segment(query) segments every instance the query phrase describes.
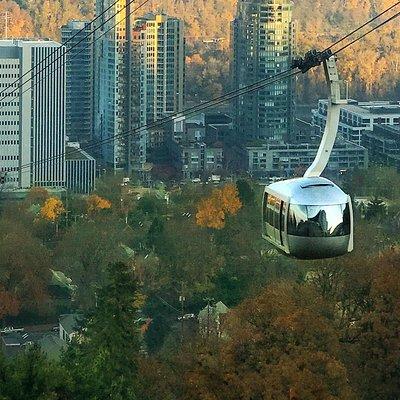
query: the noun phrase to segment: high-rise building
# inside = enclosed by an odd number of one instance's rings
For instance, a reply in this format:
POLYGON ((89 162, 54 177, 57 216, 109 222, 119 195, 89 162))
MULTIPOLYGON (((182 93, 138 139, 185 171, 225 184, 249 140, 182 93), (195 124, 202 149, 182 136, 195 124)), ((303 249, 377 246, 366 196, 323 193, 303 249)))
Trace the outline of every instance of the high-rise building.
MULTIPOLYGON (((97 139, 108 141, 102 148, 102 160, 116 168, 125 168, 129 173, 132 169, 140 170, 146 162, 147 130, 137 128, 153 122, 183 109, 184 97, 184 65, 185 59, 183 21, 160 14, 148 14, 140 19, 131 15, 131 5, 124 9, 127 0, 121 0, 103 17, 108 20, 117 10, 122 10, 117 19, 113 18, 98 30, 98 39, 95 45, 95 121, 94 133, 97 139), (125 134, 129 132, 137 132, 130 135, 125 134)), ((112 0, 97 0, 97 11, 98 15, 112 4, 112 0)), ((99 19, 100 24, 105 22, 99 19)))
POLYGON ((150 123, 182 110, 184 105, 185 48, 184 31, 184 21, 162 14, 154 14, 150 13, 134 21, 133 44, 135 56, 133 60, 134 65, 140 74, 135 75, 140 78, 139 84, 141 120, 142 123, 150 123))
MULTIPOLYGON (((183 110, 184 102, 185 54, 184 26, 183 21, 166 15, 150 13, 141 18, 135 19, 132 36, 131 81, 133 85, 132 90, 132 111, 131 118, 136 127, 150 124, 165 117, 183 110)), ((155 145, 154 138, 164 141, 163 126, 143 131, 138 139, 147 141, 147 148, 155 145)), ((131 147, 133 150, 142 148, 134 143, 131 147)), ((137 159, 134 153, 132 159, 137 159)))
MULTIPOLYGON (((131 102, 133 98, 131 91, 130 73, 131 53, 132 12, 134 5, 124 0, 115 1, 111 0, 96 0, 96 14, 102 16, 94 23, 96 28, 94 52, 94 124, 93 135, 95 140, 104 141, 96 157, 106 165, 116 169, 127 168, 128 155, 130 143, 123 134, 133 129, 133 124, 131 120, 131 102), (119 10, 119 14, 115 15, 119 10)), ((145 156, 145 147, 138 152, 145 156)))
POLYGON ((62 42, 67 50, 66 57, 66 133, 70 141, 79 142, 83 144, 90 142, 92 136, 93 122, 93 35, 91 34, 91 24, 87 21, 72 21, 61 27, 62 42))
MULTIPOLYGON (((291 18, 291 2, 287 0, 238 0, 237 15, 231 26, 233 52, 232 69, 233 87, 238 89, 256 82, 273 76, 290 68, 293 54, 293 24, 291 18)), ((283 141, 289 139, 292 134, 294 119, 294 108, 293 81, 286 79, 267 86, 255 92, 239 97, 235 103, 235 111, 238 136, 244 141, 259 139, 265 142, 270 141, 283 141)))
POLYGON ((0 40, 0 98, 0 172, 5 173, 5 189, 12 189, 28 188, 32 186, 38 186, 59 188, 65 186, 65 168, 64 163, 65 141, 65 74, 63 48, 60 44, 52 41, 4 40, 0 40), (24 86, 20 87, 21 81, 17 80, 23 76, 24 86))

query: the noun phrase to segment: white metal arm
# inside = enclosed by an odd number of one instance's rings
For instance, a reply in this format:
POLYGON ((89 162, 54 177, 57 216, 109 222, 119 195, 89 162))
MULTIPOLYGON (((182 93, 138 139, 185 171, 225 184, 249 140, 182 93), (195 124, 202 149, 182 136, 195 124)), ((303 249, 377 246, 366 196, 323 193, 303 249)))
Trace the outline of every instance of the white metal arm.
POLYGON ((341 105, 347 104, 347 100, 342 100, 340 92, 340 82, 335 57, 333 56, 323 62, 325 75, 330 93, 328 100, 327 119, 325 128, 321 143, 314 161, 304 174, 304 177, 319 177, 326 167, 336 139, 339 122, 341 105))

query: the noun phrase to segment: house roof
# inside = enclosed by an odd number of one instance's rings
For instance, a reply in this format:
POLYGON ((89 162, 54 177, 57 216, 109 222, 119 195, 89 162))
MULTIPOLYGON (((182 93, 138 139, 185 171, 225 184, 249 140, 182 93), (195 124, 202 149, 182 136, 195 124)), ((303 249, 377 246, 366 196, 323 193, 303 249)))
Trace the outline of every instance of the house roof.
POLYGON ((60 338, 58 334, 52 333, 47 333, 42 338, 37 341, 38 344, 50 359, 55 360, 59 359, 62 350, 66 347, 66 343, 60 338))
POLYGON ((69 335, 76 331, 78 329, 82 322, 83 318, 83 316, 79 314, 65 314, 60 316, 59 320, 60 324, 65 331, 69 335))
POLYGON ((199 320, 200 319, 206 318, 209 316, 213 317, 212 316, 216 317, 220 315, 221 314, 226 314, 229 310, 229 309, 223 302, 219 301, 214 306, 208 305, 201 310, 198 315, 199 320))

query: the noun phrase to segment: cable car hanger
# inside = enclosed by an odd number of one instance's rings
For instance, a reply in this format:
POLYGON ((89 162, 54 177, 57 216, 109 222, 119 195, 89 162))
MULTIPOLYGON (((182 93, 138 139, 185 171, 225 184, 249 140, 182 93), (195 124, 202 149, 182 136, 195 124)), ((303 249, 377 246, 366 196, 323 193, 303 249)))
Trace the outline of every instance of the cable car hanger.
POLYGON ((302 58, 293 61, 292 68, 297 68, 304 73, 316 66, 323 64, 326 80, 330 94, 328 99, 327 120, 323 136, 315 158, 303 177, 286 180, 274 183, 265 188, 263 203, 263 237, 286 255, 302 259, 319 259, 340 256, 353 251, 353 212, 351 198, 332 182, 321 176, 327 165, 336 139, 340 116, 340 109, 342 105, 347 104, 347 100, 341 99, 340 82, 336 64, 336 60, 330 49, 320 52, 314 50, 310 51, 302 58))

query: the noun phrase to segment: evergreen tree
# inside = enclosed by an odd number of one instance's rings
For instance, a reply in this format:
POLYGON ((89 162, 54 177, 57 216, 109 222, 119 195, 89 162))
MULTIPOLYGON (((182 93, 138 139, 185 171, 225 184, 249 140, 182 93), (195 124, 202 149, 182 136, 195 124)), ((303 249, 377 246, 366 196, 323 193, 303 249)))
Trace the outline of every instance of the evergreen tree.
POLYGON ((0 358, 0 400, 66 400, 70 398, 71 390, 71 381, 66 370, 61 368, 59 364, 48 360, 39 347, 33 346, 20 354, 18 357, 10 361, 0 358))
POLYGON ((108 266, 109 282, 98 292, 98 304, 93 316, 89 318, 87 324, 70 347, 64 357, 64 364, 71 372, 76 385, 76 391, 74 399, 97 400, 103 399, 114 400, 131 400, 136 399, 137 374, 137 366, 140 343, 139 330, 135 322, 137 318, 137 309, 135 305, 137 285, 131 268, 122 263, 118 263, 108 266))

